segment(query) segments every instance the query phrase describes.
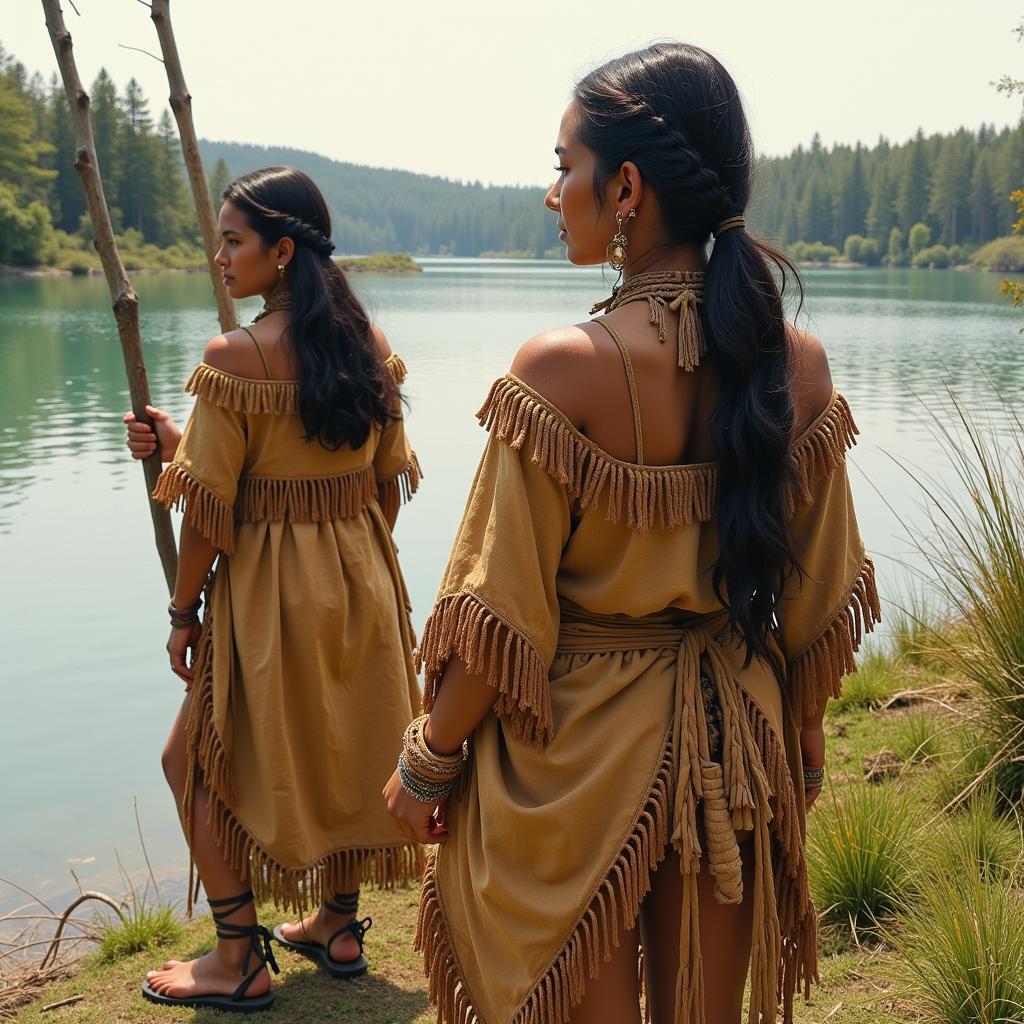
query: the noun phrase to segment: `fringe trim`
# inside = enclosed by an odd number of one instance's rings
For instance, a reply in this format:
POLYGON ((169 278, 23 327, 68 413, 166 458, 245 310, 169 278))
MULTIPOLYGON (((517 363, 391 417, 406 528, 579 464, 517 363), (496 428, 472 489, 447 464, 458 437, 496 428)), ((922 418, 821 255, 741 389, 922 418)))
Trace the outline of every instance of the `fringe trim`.
POLYGON ((821 713, 830 697, 840 697, 842 677, 856 672, 855 654, 859 648, 865 633, 873 631, 875 625, 882 620, 873 562, 866 555, 861 567, 829 624, 803 652, 788 663, 788 674, 794 709, 803 722, 821 713))
POLYGON ((611 521, 625 519, 629 527, 644 532, 656 526, 665 529, 711 519, 715 510, 718 470, 713 463, 665 467, 640 466, 613 459, 580 433, 558 410, 518 379, 509 374, 495 382, 477 416, 483 426, 516 451, 527 445, 531 460, 568 488, 583 512, 597 508, 602 494, 608 489, 606 518, 611 521))
POLYGON ((509 724, 514 736, 542 750, 554 733, 548 674, 549 668, 532 641, 472 592, 464 591, 439 599, 425 625, 416 657, 416 670, 424 673, 424 707, 427 712, 432 708, 446 663, 454 654, 465 663, 469 672, 479 675, 487 671, 487 683, 500 691, 494 709, 509 724))
MULTIPOLYGON (((669 838, 669 819, 673 787, 671 742, 667 742, 646 798, 625 843, 554 960, 522 1002, 508 1024, 557 1024, 564 1021, 583 998, 587 979, 596 977, 601 965, 620 944, 620 928, 625 933, 635 925, 643 899, 650 890, 652 874, 665 855, 669 838)), ((453 947, 436 880, 435 859, 430 858, 425 872, 414 948, 423 953, 430 1000, 437 1007, 439 1024, 479 1024, 480 1020, 453 947)))
MULTIPOLYGON (((563 484, 584 512, 597 508, 607 487, 606 519, 615 522, 624 519, 630 528, 645 532, 655 527, 669 529, 715 518, 719 470, 716 462, 671 466, 644 466, 614 459, 586 437, 556 408, 512 374, 496 380, 477 416, 483 426, 516 451, 526 446, 532 462, 563 484)), ((800 506, 814 501, 813 484, 842 465, 847 450, 855 444, 858 431, 846 399, 836 391, 823 413, 799 436, 792 450, 793 480, 786 504, 788 516, 800 506)))
POLYGON ((199 363, 184 388, 188 393, 211 402, 218 406, 242 413, 283 415, 297 412, 298 392, 298 382, 256 380, 234 376, 204 363, 199 363))
MULTIPOLYGON (((231 866, 247 879, 257 901, 271 900, 280 909, 303 913, 317 906, 336 891, 336 881, 345 873, 358 873, 364 883, 388 889, 421 877, 424 865, 423 849, 415 843, 336 850, 306 867, 294 868, 277 862, 230 811, 234 793, 231 766, 214 723, 213 692, 213 616, 208 606, 196 655, 196 670, 190 714, 186 729, 186 756, 188 768, 182 813, 185 835, 192 836, 195 782, 199 771, 208 797, 207 825, 231 866)), ((190 916, 194 902, 194 888, 190 877, 187 911, 190 916)))
POLYGON ((234 514, 231 506, 179 464, 173 462, 161 474, 152 495, 153 499, 168 508, 183 509, 185 521, 203 535, 208 541, 226 554, 232 554, 234 550, 234 514))
MULTIPOLYGON (((794 995, 798 987, 809 997, 811 983, 817 983, 817 917, 808 887, 803 831, 785 748, 755 700, 736 683, 725 682, 717 656, 708 647, 723 709, 730 726, 722 764, 708 762, 701 732, 707 725, 686 712, 677 750, 671 731, 646 799, 625 844, 558 953, 513 1015, 510 1024, 562 1024, 583 998, 587 978, 593 978, 620 942, 620 927, 626 932, 634 925, 654 872, 672 841, 682 857, 684 883, 683 932, 688 946, 677 983, 678 1019, 700 1024, 705 1020, 696 882, 702 856, 695 829, 702 802, 707 842, 707 867, 715 876, 718 902, 739 902, 742 884, 732 862, 736 828, 754 830, 749 854, 755 857, 754 931, 751 955, 751 1024, 775 1018, 775 1009, 782 1004, 784 1024, 792 1024, 794 995), (681 810, 686 819, 681 830, 671 826, 681 810)), ((436 864, 431 858, 425 871, 415 944, 424 955, 430 1000, 438 1009, 438 1024, 479 1024, 480 1019, 453 946, 436 879, 436 864)), ((688 653, 700 659, 698 639, 688 653)))
MULTIPOLYGON (((185 386, 186 392, 236 412, 255 414, 293 414, 298 412, 298 382, 258 380, 236 376, 201 362, 193 372, 185 386)), ((383 365, 389 379, 398 388, 407 378, 407 368, 401 357, 394 353, 388 356, 383 365)))
POLYGON ((284 478, 246 477, 240 480, 234 514, 242 522, 272 521, 317 522, 354 517, 377 496, 377 485, 372 464, 339 476, 314 478, 284 478))
POLYGON ((809 999, 811 983, 819 983, 817 959, 817 914, 809 893, 804 832, 798 810, 796 794, 784 746, 756 701, 744 691, 742 698, 745 713, 766 774, 773 802, 772 832, 776 903, 781 939, 781 955, 777 974, 776 1003, 782 1005, 784 1024, 792 1024, 795 991, 800 991, 809 999))
POLYGON ((791 457, 794 469, 793 488, 789 501, 789 515, 798 506, 812 503, 814 497, 812 489, 814 482, 831 474, 845 461, 846 452, 854 446, 859 432, 846 399, 835 391, 830 402, 822 413, 801 435, 794 446, 791 457))
POLYGON ((411 452, 408 464, 402 472, 393 477, 376 480, 379 501, 382 507, 396 507, 409 502, 418 489, 420 482, 424 477, 415 452, 411 452))
POLYGON ((392 352, 387 358, 384 363, 384 367, 390 379, 396 387, 401 386, 404 382, 408 373, 406 365, 402 359, 396 353, 392 352))

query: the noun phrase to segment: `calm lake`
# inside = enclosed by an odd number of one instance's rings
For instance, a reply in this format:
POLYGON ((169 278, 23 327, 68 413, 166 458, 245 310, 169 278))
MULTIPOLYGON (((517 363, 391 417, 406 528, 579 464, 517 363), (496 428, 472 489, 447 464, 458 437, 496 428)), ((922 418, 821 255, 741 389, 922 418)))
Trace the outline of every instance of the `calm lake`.
MULTIPOLYGON (((120 418, 128 402, 120 350, 103 279, 0 279, 0 631, 4 652, 0 676, 0 875, 60 904, 73 888, 72 868, 85 887, 121 892, 115 849, 136 884, 145 880, 132 807, 136 797, 150 857, 171 896, 183 894, 186 854, 158 758, 183 691, 166 666, 166 592, 152 540, 141 469, 127 457, 120 418)), ((862 531, 879 567, 884 598, 906 593, 907 561, 914 563, 900 519, 920 523, 919 494, 899 460, 941 475, 945 457, 929 426, 928 410, 949 386, 1000 430, 1011 429, 995 397, 995 388, 1019 408, 1024 399, 1023 313, 1008 308, 995 274, 902 270, 808 271, 806 326, 826 342, 835 381, 852 405, 863 436, 851 459, 862 531)), ((427 476, 418 495, 402 512, 396 534, 419 628, 428 612, 484 438, 473 414, 522 341, 543 328, 584 320, 592 303, 608 294, 611 278, 552 262, 425 260, 425 273, 408 277, 354 277, 355 286, 408 365, 409 430, 427 476)), ((197 273, 137 277, 147 364, 154 399, 184 424, 190 402, 181 387, 217 326, 208 278, 197 273)), ((0 884, 0 913, 24 900, 0 884)), ((254 315, 259 303, 248 302, 239 310, 244 321, 254 315)))

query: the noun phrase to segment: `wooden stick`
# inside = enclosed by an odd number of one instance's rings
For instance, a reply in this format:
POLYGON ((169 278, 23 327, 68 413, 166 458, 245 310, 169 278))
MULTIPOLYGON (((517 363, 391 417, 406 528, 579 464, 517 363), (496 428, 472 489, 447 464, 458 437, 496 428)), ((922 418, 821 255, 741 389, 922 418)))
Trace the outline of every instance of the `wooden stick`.
POLYGON ((40 1012, 45 1013, 66 1006, 75 1004, 85 999, 85 995, 79 994, 43 1006, 40 1012))
POLYGON ((213 260, 220 243, 209 188, 204 170, 191 111, 191 96, 186 86, 170 19, 169 0, 153 0, 149 6, 158 37, 170 89, 169 103, 177 123, 185 162, 201 231, 218 311, 218 316, 222 333, 237 329, 238 324, 234 304, 223 281, 220 269, 213 260))
MULTIPOLYGON (((95 891, 87 891, 72 902, 66 909, 57 928, 51 944, 39 966, 40 970, 44 969, 51 956, 55 954, 62 939, 63 928, 73 911, 82 904, 91 900, 102 902, 113 908, 123 924, 125 920, 124 914, 119 903, 109 896, 103 893, 95 891)), ((68 938, 75 938, 75 935, 68 938)))
MULTIPOLYGON (((144 408, 151 402, 140 337, 138 297, 132 287, 118 250, 103 189, 90 120, 90 100, 80 81, 74 57, 71 36, 65 26, 59 0, 42 0, 46 22, 72 113, 76 143, 75 167, 82 182, 93 227, 95 248, 99 254, 110 293, 129 384, 133 412, 140 422, 151 423, 144 408)), ((151 499, 149 504, 157 547, 169 592, 173 592, 177 563, 177 553, 169 512, 151 499)), ((159 452, 142 461, 148 496, 152 493, 161 470, 159 452)))

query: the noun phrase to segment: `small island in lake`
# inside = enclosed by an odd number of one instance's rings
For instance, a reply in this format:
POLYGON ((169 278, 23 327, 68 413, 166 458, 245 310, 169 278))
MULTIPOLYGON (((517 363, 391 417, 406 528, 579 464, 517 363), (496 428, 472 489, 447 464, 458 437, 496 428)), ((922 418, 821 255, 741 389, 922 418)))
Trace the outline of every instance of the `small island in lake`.
POLYGON ((345 272, 367 272, 392 274, 415 273, 422 272, 422 266, 406 253, 378 252, 367 256, 359 257, 339 257, 334 260, 345 272))

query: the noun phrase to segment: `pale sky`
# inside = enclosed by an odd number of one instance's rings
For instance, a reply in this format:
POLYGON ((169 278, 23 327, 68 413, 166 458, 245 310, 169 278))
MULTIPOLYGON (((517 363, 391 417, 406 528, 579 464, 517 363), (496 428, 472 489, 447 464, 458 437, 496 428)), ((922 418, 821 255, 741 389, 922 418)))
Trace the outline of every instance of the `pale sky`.
MULTIPOLYGON (((1012 32, 1024 15, 1018 0, 861 0, 852 4, 826 0, 702 0, 642 0, 517 0, 492 13, 493 5, 465 0, 359 0, 174 0, 170 8, 199 133, 206 138, 302 148, 340 160, 500 184, 548 184, 558 123, 574 80, 601 61, 659 38, 678 38, 710 49, 734 75, 745 99, 759 152, 781 155, 819 131, 825 142, 874 143, 880 133, 901 142, 922 126, 926 133, 1018 121, 1021 103, 997 93, 991 83, 1005 73, 1024 79, 1024 46, 1012 32)), ((117 44, 159 52, 154 28, 139 0, 75 0, 82 17, 64 0, 65 20, 72 34, 80 72, 87 88, 102 64, 122 90, 132 75, 139 80, 155 115, 166 105, 167 85, 161 64, 117 44)), ((37 0, 1 0, 0 42, 30 69, 49 75, 57 67, 37 0)))

